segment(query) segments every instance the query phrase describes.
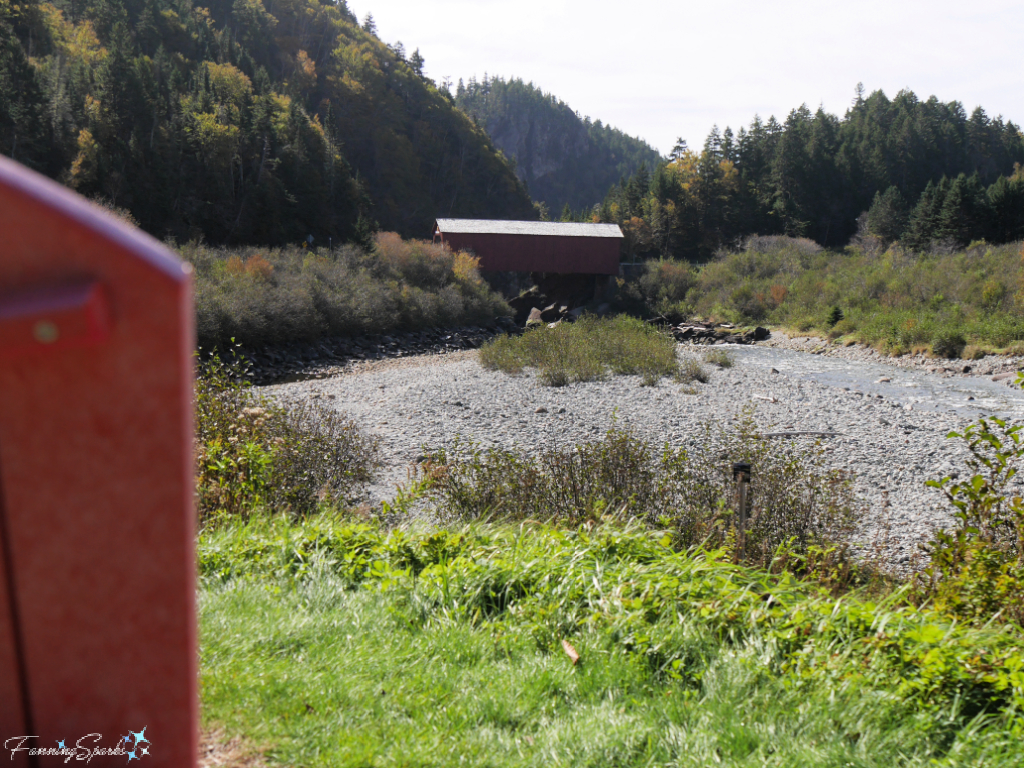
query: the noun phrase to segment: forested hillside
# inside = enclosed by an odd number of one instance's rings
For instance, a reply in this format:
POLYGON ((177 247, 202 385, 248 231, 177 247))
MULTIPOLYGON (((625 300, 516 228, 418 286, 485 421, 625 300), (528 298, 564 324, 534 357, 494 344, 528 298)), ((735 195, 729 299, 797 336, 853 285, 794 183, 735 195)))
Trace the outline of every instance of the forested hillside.
POLYGON ((662 160, 659 153, 643 141, 588 117, 582 118, 565 103, 520 79, 489 78, 485 77, 482 83, 472 79, 466 84, 460 82, 456 91, 456 104, 485 127, 492 140, 508 156, 515 159, 518 176, 526 183, 533 198, 546 204, 555 218, 567 204, 572 210, 589 209, 602 200, 611 186, 630 176, 643 164, 654 167, 662 160))
POLYGON ((755 117, 749 128, 713 130, 700 152, 678 146, 669 161, 650 171, 644 167, 605 197, 598 218, 623 225, 629 257, 661 255, 705 260, 721 246, 734 244, 752 233, 808 237, 827 247, 844 245, 855 235, 876 237, 886 243, 898 238, 910 247, 921 248, 936 242, 960 247, 982 237, 997 243, 1024 238, 1024 174, 1014 169, 1024 161, 1024 138, 1015 123, 990 118, 980 107, 968 116, 960 102, 940 103, 934 96, 923 102, 911 91, 901 91, 891 100, 879 90, 866 97, 859 87, 856 100, 842 118, 803 106, 791 112, 784 123, 755 117))
POLYGON ((427 237, 435 215, 529 219, 536 215, 524 187, 482 130, 455 107, 452 98, 423 76, 423 58, 383 44, 373 33, 372 22, 360 27, 344 0, 159 0, 0 0, 0 151, 84 193, 130 211, 143 228, 156 235, 221 243, 279 244, 314 237, 316 243, 365 237, 375 225, 410 236, 427 237))

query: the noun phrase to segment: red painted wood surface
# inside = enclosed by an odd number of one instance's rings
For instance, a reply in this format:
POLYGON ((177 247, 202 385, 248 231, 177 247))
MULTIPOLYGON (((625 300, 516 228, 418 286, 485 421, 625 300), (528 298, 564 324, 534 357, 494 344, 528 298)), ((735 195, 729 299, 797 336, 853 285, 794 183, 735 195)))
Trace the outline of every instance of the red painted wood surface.
MULTIPOLYGON (((155 240, 119 222, 53 182, 0 157, 0 517, 0 740, 26 734, 34 747, 72 746, 91 733, 101 737, 82 744, 113 747, 120 738, 145 729, 141 765, 187 768, 197 761, 197 666, 191 401, 193 336, 190 276, 186 267, 155 240)), ((126 756, 93 758, 89 766, 126 765, 126 756)), ((64 764, 54 757, 39 757, 33 765, 64 764)), ((6 749, 0 760, 18 766, 6 749)))
POLYGON ((57 350, 101 341, 109 335, 111 319, 109 307, 103 285, 95 280, 75 284, 50 286, 0 295, 0 328, 4 329, 0 341, 0 354, 9 356, 15 353, 30 353, 49 354, 57 350))
POLYGON ((453 250, 472 250, 480 259, 480 268, 487 270, 555 273, 566 274, 594 274, 617 275, 619 270, 621 240, 617 238, 480 233, 441 233, 440 238, 453 250))
MULTIPOLYGON (((8 564, 6 554, 4 527, 2 485, 0 485, 0 742, 17 735, 28 733, 24 716, 25 702, 23 698, 20 663, 14 626, 14 617, 13 608, 10 602, 10 590, 8 582, 8 564)), ((16 756, 6 753, 0 753, 0 759, 13 758, 13 765, 23 768, 29 765, 26 755, 20 754, 16 756)))

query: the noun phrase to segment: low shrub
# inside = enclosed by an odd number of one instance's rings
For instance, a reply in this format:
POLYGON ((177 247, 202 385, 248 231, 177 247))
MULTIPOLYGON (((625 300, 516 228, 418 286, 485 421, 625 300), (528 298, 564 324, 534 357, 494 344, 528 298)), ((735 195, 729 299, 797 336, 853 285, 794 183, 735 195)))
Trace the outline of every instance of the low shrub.
POLYGON ((1021 269, 1021 243, 960 249, 937 247, 919 253, 894 244, 883 252, 858 241, 841 251, 825 250, 807 241, 780 236, 749 238, 739 250, 718 252, 713 260, 685 271, 664 266, 667 262, 651 262, 638 279, 616 285, 614 300, 622 311, 648 315, 712 317, 742 325, 765 323, 837 338, 850 334, 879 349, 904 351, 930 345, 937 335, 958 335, 978 346, 1003 348, 1016 341, 1024 341, 1024 292, 1015 289, 1014 277, 1021 269), (664 296, 676 296, 684 285, 688 286, 685 298, 672 306, 664 296))
POLYGON ((472 445, 429 453, 423 470, 430 478, 430 492, 442 519, 449 521, 488 520, 517 521, 539 517, 570 526, 611 515, 674 528, 681 546, 723 546, 735 536, 736 502, 731 463, 747 460, 754 468, 748 505, 750 514, 745 540, 745 560, 768 567, 781 546, 802 556, 812 549, 843 545, 857 517, 850 476, 828 468, 823 449, 818 445, 807 448, 763 438, 749 414, 733 428, 706 427, 702 440, 688 448, 665 448, 660 453, 626 429, 612 428, 601 441, 545 451, 534 457, 503 449, 482 450, 472 445))
POLYGON ((856 321, 848 317, 844 317, 831 327, 828 333, 828 337, 833 340, 850 334, 856 331, 858 326, 856 321))
POLYGON ((962 333, 957 331, 944 329, 936 334, 932 339, 931 344, 932 353, 940 357, 955 359, 960 357, 966 346, 966 341, 962 333))
POLYGON ((272 249, 248 247, 228 250, 190 244, 179 249, 181 257, 193 265, 195 276, 197 331, 199 345, 203 350, 228 349, 234 341, 249 347, 313 341, 330 336, 354 336, 406 329, 486 324, 500 316, 512 314, 507 304, 480 279, 477 258, 423 241, 404 241, 393 233, 379 233, 371 252, 348 244, 332 251, 297 248, 272 249))
POLYGON ((692 265, 686 262, 670 260, 651 261, 644 265, 644 272, 639 280, 639 286, 643 295, 647 301, 654 305, 664 302, 671 306, 684 301, 688 292, 696 282, 696 271, 692 265))
POLYGON ((225 519, 270 510, 305 516, 325 503, 349 500, 356 490, 371 479, 380 462, 376 442, 363 435, 356 425, 325 405, 313 400, 284 405, 255 392, 244 376, 244 363, 236 359, 226 363, 217 355, 200 364, 195 387, 197 500, 201 520, 209 525, 225 519))
POLYGON ((675 342, 672 337, 641 321, 623 316, 607 319, 585 315, 573 324, 562 323, 553 328, 541 327, 533 329, 520 336, 505 336, 494 339, 481 347, 479 357, 481 366, 515 375, 528 367, 537 369, 539 381, 551 386, 563 386, 573 382, 601 380, 610 372, 617 375, 640 375, 642 385, 654 386, 665 376, 676 376, 679 371, 675 342))
POLYGON ((679 370, 675 377, 678 382, 684 384, 692 384, 693 382, 706 383, 710 380, 710 376, 708 372, 697 359, 688 357, 682 360, 679 365, 679 370))
POLYGON ((685 261, 661 260, 644 263, 642 272, 633 279, 612 278, 606 296, 615 311, 639 317, 663 317, 673 322, 682 322, 692 311, 689 297, 694 288, 697 272, 694 266, 685 261))
POLYGON ((767 255, 773 257, 794 254, 799 257, 806 258, 820 254, 823 250, 819 244, 808 238, 797 238, 781 235, 759 235, 755 234, 747 238, 743 245, 744 250, 767 255))

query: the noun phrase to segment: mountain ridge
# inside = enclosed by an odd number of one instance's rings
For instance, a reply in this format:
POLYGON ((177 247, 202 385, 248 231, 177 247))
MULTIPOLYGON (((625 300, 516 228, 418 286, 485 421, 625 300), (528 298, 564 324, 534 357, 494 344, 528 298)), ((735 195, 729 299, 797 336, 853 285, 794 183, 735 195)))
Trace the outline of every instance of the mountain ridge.
POLYGON ((159 237, 224 244, 280 244, 314 239, 316 245, 355 239, 369 243, 367 233, 378 226, 407 236, 428 236, 434 216, 536 219, 532 202, 510 165, 480 127, 456 108, 452 97, 423 75, 423 58, 387 44, 358 23, 344 1, 303 0, 0 0, 0 151, 88 196, 128 210, 144 229, 159 237))
POLYGON ((472 77, 468 84, 460 82, 455 95, 455 103, 484 127, 494 143, 508 157, 514 160, 517 173, 535 200, 543 202, 554 215, 566 206, 573 210, 588 209, 601 202, 611 186, 624 177, 630 177, 643 163, 653 167, 662 160, 661 155, 645 142, 588 117, 582 117, 564 102, 521 78, 485 77, 481 83, 472 77))

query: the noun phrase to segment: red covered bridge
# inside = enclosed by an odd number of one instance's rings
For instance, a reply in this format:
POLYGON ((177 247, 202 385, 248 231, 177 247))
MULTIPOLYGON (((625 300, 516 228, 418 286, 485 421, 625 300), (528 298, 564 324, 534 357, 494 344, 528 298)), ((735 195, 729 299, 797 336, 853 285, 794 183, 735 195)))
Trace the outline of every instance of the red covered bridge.
POLYGON ((480 267, 485 270, 575 274, 616 275, 619 271, 621 231, 618 225, 607 224, 456 219, 436 219, 434 242, 442 242, 454 250, 471 250, 480 260, 480 267))

